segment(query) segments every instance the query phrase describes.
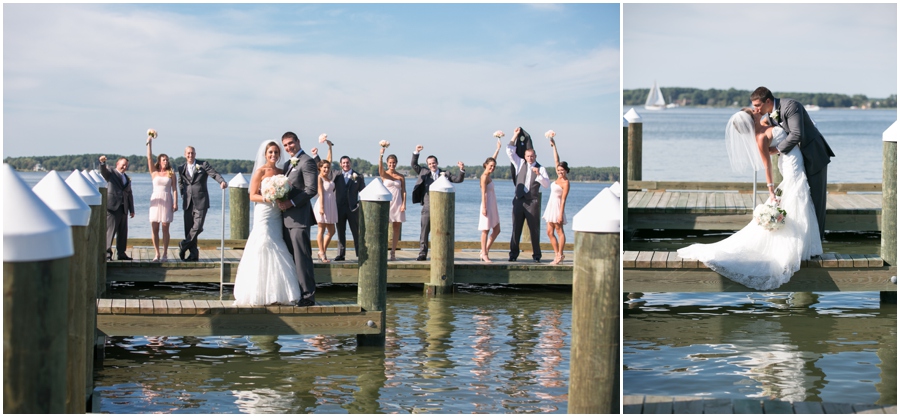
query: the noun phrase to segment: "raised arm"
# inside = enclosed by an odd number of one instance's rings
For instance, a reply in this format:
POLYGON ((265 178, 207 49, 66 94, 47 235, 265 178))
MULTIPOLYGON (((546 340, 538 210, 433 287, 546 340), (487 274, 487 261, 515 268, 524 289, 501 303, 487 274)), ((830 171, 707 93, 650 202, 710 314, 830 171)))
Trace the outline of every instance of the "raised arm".
POLYGON ((497 146, 495 151, 493 155, 492 156, 495 162, 499 154, 502 144, 501 140, 498 138, 497 142, 497 146))
MULTIPOLYGON (((514 133, 511 137, 510 141, 507 146, 506 152, 508 157, 510 161, 517 169, 521 162, 521 158, 516 154, 516 144, 515 142, 521 129, 517 128, 514 133)), ((511 174, 515 177, 516 173, 514 170, 511 174)))
POLYGON ((384 178, 386 172, 384 168, 384 164, 383 161, 385 149, 383 146, 380 151, 378 167, 379 171, 379 177, 380 177, 384 178))
POLYGON ((152 174, 154 171, 154 169, 152 161, 152 141, 153 137, 149 135, 148 134, 147 145, 147 156, 148 172, 150 172, 152 178, 152 174))
POLYGON ((330 140, 326 140, 326 145, 327 143, 328 149, 326 159, 327 160, 333 165, 334 162, 332 158, 333 154, 332 150, 333 144, 330 140))
POLYGON ((558 149, 555 144, 555 140, 552 138, 550 138, 550 143, 552 150, 553 148, 554 160, 554 167, 559 166, 560 161, 558 153, 558 149))
POLYGON ((417 145, 415 151, 412 156, 411 167, 417 175, 421 173, 422 167, 419 165, 418 160, 421 151, 424 149, 422 145, 417 145))

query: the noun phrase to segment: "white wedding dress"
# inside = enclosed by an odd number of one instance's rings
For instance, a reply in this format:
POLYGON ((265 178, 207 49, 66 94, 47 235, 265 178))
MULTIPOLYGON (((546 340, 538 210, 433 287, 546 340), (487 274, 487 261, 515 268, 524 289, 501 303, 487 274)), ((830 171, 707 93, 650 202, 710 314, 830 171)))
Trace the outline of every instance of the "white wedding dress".
MULTIPOLYGON (((747 287, 762 291, 775 289, 788 282, 792 275, 799 270, 801 260, 806 260, 823 252, 817 224, 817 220, 812 202, 799 146, 795 146, 790 152, 779 157, 778 165, 783 177, 782 183, 778 186, 782 191, 781 206, 787 213, 785 225, 781 229, 769 231, 760 226, 753 220, 745 227, 722 241, 710 244, 695 244, 677 251, 682 258, 699 260, 716 272, 747 287)), ((772 147, 787 137, 782 128, 774 127, 772 147)))
POLYGON ((280 210, 271 203, 255 203, 253 228, 247 240, 241 260, 238 267, 234 291, 235 305, 261 306, 275 304, 294 305, 301 296, 294 260, 282 237, 283 220, 280 210))

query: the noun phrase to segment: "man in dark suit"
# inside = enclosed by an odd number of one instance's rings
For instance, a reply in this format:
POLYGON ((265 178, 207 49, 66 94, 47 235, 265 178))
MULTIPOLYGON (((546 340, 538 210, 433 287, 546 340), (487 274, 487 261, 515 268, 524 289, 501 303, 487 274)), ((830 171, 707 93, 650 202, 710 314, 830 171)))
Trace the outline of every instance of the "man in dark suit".
POLYGON ((292 156, 283 168, 284 173, 292 187, 286 199, 277 201, 284 219, 284 230, 283 235, 288 248, 293 256, 298 276, 301 293, 301 298, 298 302, 297 306, 310 306, 315 304, 315 296, 316 286, 315 282, 309 229, 315 222, 311 201, 317 194, 317 181, 316 177, 318 172, 315 161, 301 149, 298 137, 292 132, 286 132, 281 139, 286 151, 292 156))
POLYGON ((125 252, 127 245, 128 225, 126 213, 132 218, 135 216, 132 188, 130 179, 125 173, 128 167, 128 159, 123 157, 118 159, 114 170, 109 170, 106 164, 107 158, 102 155, 99 159, 101 174, 108 184, 107 211, 107 259, 112 260, 111 245, 113 238, 117 236, 116 240, 117 260, 132 260, 125 252))
POLYGON ((199 235, 203 230, 206 215, 210 206, 207 185, 207 178, 211 177, 220 183, 222 189, 227 188, 227 183, 222 176, 215 171, 206 161, 195 160, 196 152, 194 147, 188 146, 185 150, 186 163, 178 168, 179 178, 179 188, 183 203, 185 239, 179 242, 179 257, 183 260, 196 262, 199 258, 199 251, 197 247, 197 240, 199 235), (186 252, 189 252, 189 257, 185 257, 186 252))
POLYGON ((465 174, 464 164, 460 161, 457 164, 461 171, 456 175, 450 176, 443 172, 438 167, 438 161, 434 155, 426 157, 427 167, 423 167, 418 164, 419 153, 423 150, 423 145, 417 145, 416 149, 412 156, 411 167, 418 177, 413 192, 413 204, 419 203, 423 205, 421 216, 420 251, 417 260, 422 261, 426 260, 428 249, 428 243, 430 231, 430 206, 429 189, 430 185, 442 175, 447 176, 450 182, 459 183, 463 182, 465 174))
MULTIPOLYGON (((335 193, 338 216, 336 227, 338 242, 338 255, 332 260, 337 261, 344 261, 346 249, 346 231, 348 222, 354 244, 355 252, 358 256, 359 251, 358 242, 358 219, 360 206, 359 201, 359 192, 365 188, 365 181, 362 175, 352 169, 351 160, 348 156, 342 156, 340 160, 341 171, 331 170, 331 178, 335 186, 335 193)), ((314 161, 318 163, 321 159, 317 154, 314 161)))
MULTIPOLYGON (((515 153, 520 159, 524 159, 526 150, 534 149, 532 140, 529 134, 525 130, 520 127, 518 127, 513 137, 515 139, 515 153)), ((516 166, 511 163, 511 171, 512 173, 516 172, 516 166)), ((515 176, 511 176, 514 184, 516 180, 515 176)))
POLYGON ((816 213, 820 235, 820 239, 824 239, 827 189, 827 167, 830 162, 830 158, 836 156, 833 152, 803 106, 798 102, 792 99, 776 99, 767 87, 759 87, 750 96, 755 113, 767 114, 771 126, 780 125, 786 132, 787 138, 777 145, 777 152, 785 154, 791 151, 795 146, 799 146, 803 157, 805 171, 810 189, 810 194, 816 213))
POLYGON ((507 154, 514 169, 512 173, 516 188, 513 203, 513 219, 509 258, 510 262, 516 261, 520 251, 519 247, 523 226, 527 220, 532 244, 532 255, 534 262, 540 262, 541 256, 539 231, 540 227, 540 187, 550 187, 550 181, 545 168, 536 162, 536 154, 533 148, 524 151, 524 158, 520 158, 516 153, 517 146, 516 142, 520 135, 521 128, 517 128, 507 148, 507 154))

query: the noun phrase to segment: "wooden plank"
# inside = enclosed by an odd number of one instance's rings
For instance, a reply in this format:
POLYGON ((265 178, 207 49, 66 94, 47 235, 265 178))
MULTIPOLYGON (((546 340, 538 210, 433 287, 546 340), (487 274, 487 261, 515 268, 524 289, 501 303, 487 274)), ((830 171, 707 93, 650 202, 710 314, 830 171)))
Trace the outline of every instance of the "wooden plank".
POLYGON ((180 300, 181 308, 183 314, 188 315, 193 315, 197 314, 197 310, 195 304, 193 300, 180 300))
POLYGON ((135 299, 128 299, 124 301, 126 301, 126 305, 125 314, 139 314, 140 312, 140 304, 139 300, 135 299))
MULTIPOLYGON (((627 182, 629 190, 655 189, 676 190, 700 190, 723 191, 752 191, 754 183, 741 181, 735 182, 686 181, 635 181, 631 180, 627 182)), ((882 190, 882 183, 877 182, 875 183, 830 183, 826 186, 829 193, 865 192, 872 193, 880 193, 882 190)), ((765 189, 766 185, 763 181, 756 184, 758 189, 765 189)))
POLYGON ((852 406, 855 413, 860 414, 884 414, 884 410, 881 406, 875 405, 853 404, 852 406))
POLYGON ((884 262, 880 255, 874 254, 867 254, 868 264, 869 267, 879 267, 879 268, 884 266, 884 262))
POLYGON ((167 314, 167 305, 166 300, 153 299, 152 302, 152 310, 153 314, 167 314))
POLYGON ((825 414, 853 414, 854 411, 851 404, 835 403, 827 402, 823 402, 822 405, 825 414))
POLYGON ((853 261, 850 255, 848 254, 836 254, 838 267, 841 268, 849 268, 853 267, 853 261))
POLYGON ((731 414, 733 410, 732 408, 731 399, 704 399, 703 402, 703 414, 731 414))
POLYGON ((115 299, 113 300, 112 301, 112 309, 111 313, 114 314, 125 314, 126 312, 126 301, 123 299, 115 299))
POLYGON ((733 399, 733 414, 763 414, 762 404, 761 400, 755 399, 743 398, 738 399, 733 399))
POLYGON ((97 314, 112 314, 112 299, 98 299, 97 302, 97 314))
POLYGON ((833 268, 838 266, 838 260, 837 262, 838 257, 833 253, 824 253, 820 256, 821 262, 821 266, 824 268, 833 268))
POLYGON ((679 256, 677 252, 669 252, 666 261, 665 268, 671 268, 678 269, 682 268, 684 264, 683 259, 679 256))
POLYGON ((820 402, 793 402, 794 412, 797 414, 821 414, 825 412, 820 402))
POLYGON ((638 395, 627 395, 622 397, 622 409, 624 414, 641 414, 643 410, 643 406, 644 396, 638 395))
POLYGON ((687 397, 681 397, 677 396, 673 398, 673 414, 699 414, 703 413, 703 398, 687 397))
POLYGON ((793 414, 794 412, 791 403, 785 401, 775 400, 763 400, 763 407, 765 414, 793 414))
POLYGON ((142 300, 138 300, 139 309, 139 313, 142 314, 152 314, 153 312, 153 300, 146 299, 148 300, 140 299, 142 300))
POLYGON ((644 398, 643 414, 672 414, 673 402, 671 397, 659 396, 653 396, 649 395, 644 398))
POLYGON ((194 300, 195 310, 195 314, 200 315, 204 315, 208 314, 210 310, 210 306, 208 300, 194 300))
POLYGON ((665 269, 667 264, 668 252, 657 251, 652 253, 651 262, 651 268, 656 268, 665 269))
POLYGON ((636 265, 636 268, 651 268, 653 253, 655 252, 649 251, 640 251, 638 254, 635 265, 636 265))
POLYGON ((637 259, 638 251, 625 251, 622 256, 623 269, 628 269, 635 268, 637 259))
POLYGON ((164 300, 166 303, 166 310, 168 314, 175 315, 181 315, 182 313, 181 303, 180 300, 164 300))

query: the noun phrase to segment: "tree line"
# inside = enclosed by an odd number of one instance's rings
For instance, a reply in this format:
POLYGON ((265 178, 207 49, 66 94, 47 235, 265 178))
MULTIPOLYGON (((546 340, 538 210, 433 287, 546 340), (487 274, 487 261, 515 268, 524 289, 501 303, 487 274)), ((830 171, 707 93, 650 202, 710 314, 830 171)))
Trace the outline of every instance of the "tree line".
MULTIPOLYGON (((82 154, 80 155, 11 157, 4 158, 4 163, 8 164, 18 171, 33 171, 38 166, 47 171, 54 170, 61 172, 98 168, 100 154, 82 154)), ((619 180, 619 167, 570 167, 569 179, 575 181, 587 181, 614 182, 619 180)), ((249 177, 255 162, 247 160, 203 158, 218 172, 231 174, 242 173, 249 177)), ((371 177, 378 176, 378 164, 359 158, 351 158, 352 169, 371 177)), ((146 155, 124 155, 129 161, 128 172, 147 173, 146 155)), ((501 159, 493 174, 495 179, 512 179, 511 165, 501 159)), ((466 165, 466 178, 479 178, 485 169, 480 165, 466 165)), ((414 175, 411 167, 398 165, 397 170, 409 176, 414 175)), ((174 158, 170 155, 173 166, 177 167, 185 163, 185 158, 181 156, 174 158)), ((108 164, 113 165, 123 155, 105 154, 108 159, 108 164)), ((555 170, 549 165, 545 165, 550 177, 555 179, 555 170)), ((457 169, 456 165, 442 167, 443 170, 453 172, 457 169)), ((339 161, 334 161, 332 170, 340 170, 339 161)))
MULTIPOLYGON (((749 106, 751 90, 739 90, 732 88, 726 90, 712 89, 703 90, 695 88, 675 87, 660 87, 667 104, 668 103, 675 103, 681 106, 728 107, 736 107, 749 106)), ((897 108, 897 95, 893 94, 886 98, 872 98, 859 94, 850 96, 843 94, 821 93, 773 92, 776 97, 784 97, 791 98, 805 105, 816 105, 822 108, 847 108, 851 107, 864 108, 897 108)), ((623 90, 623 104, 627 106, 636 106, 644 104, 649 94, 649 89, 634 89, 630 90, 623 90)))

